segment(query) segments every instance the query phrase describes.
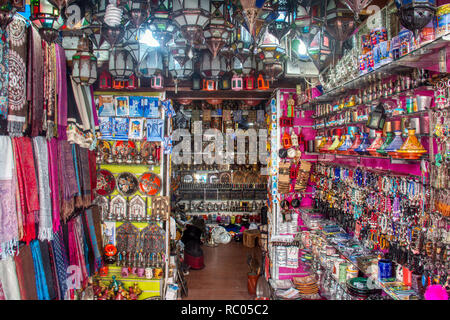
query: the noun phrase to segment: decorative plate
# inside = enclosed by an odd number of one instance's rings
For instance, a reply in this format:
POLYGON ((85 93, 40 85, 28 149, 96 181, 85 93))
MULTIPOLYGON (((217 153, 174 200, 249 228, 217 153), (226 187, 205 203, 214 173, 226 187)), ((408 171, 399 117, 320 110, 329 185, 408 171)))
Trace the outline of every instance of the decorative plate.
POLYGON ((97 194, 98 194, 102 196, 107 196, 111 194, 114 190, 116 185, 116 181, 113 175, 110 171, 103 169, 101 169, 97 171, 97 186, 96 190, 97 194))
POLYGON ((117 186, 117 190, 124 196, 130 196, 134 194, 138 189, 139 182, 135 175, 131 173, 127 172, 122 172, 117 176, 116 180, 117 186))
POLYGON ((191 176, 193 175, 187 174, 183 176, 183 183, 193 183, 194 181, 193 177, 191 176))
POLYGON ((162 186, 161 179, 156 174, 149 172, 147 172, 142 175, 139 179, 139 187, 141 192, 146 195, 151 196, 157 195, 160 191, 162 186))
POLYGON ((223 172, 221 173, 220 174, 220 178, 219 176, 220 183, 225 184, 231 183, 231 174, 228 172, 223 172))
POLYGON ((130 154, 133 156, 137 155, 136 154, 136 146, 134 142, 132 141, 117 141, 114 143, 113 150, 113 155, 116 156, 120 153, 122 157, 126 157, 130 154))

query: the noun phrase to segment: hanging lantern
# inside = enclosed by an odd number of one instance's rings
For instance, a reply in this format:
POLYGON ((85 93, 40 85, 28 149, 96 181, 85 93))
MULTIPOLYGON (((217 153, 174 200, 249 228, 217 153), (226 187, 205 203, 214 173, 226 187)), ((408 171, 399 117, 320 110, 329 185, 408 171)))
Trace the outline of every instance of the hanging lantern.
POLYGON ((192 76, 193 72, 194 72, 192 60, 188 60, 183 66, 180 65, 177 60, 175 60, 173 56, 169 54, 168 69, 172 76, 175 84, 175 93, 177 93, 177 85, 179 80, 183 79, 187 79, 192 76))
POLYGON ((167 44, 173 37, 176 30, 176 27, 171 18, 172 4, 172 0, 158 0, 158 6, 155 6, 151 11, 150 17, 148 23, 149 28, 152 32, 154 38, 160 42, 161 47, 165 47, 167 44))
POLYGON ((308 47, 308 53, 311 58, 319 67, 326 63, 326 62, 332 55, 333 41, 323 27, 322 30, 316 34, 308 47))
POLYGON ((111 82, 111 74, 106 70, 105 70, 100 74, 99 81, 99 88, 102 89, 110 89, 112 85, 111 82))
POLYGON ((277 10, 278 16, 275 20, 268 25, 269 32, 274 35, 280 41, 292 31, 291 25, 293 24, 293 9, 289 1, 279 1, 277 10))
POLYGON ((173 19, 185 38, 191 46, 196 46, 202 44, 203 40, 203 30, 209 21, 210 16, 209 7, 209 0, 173 0, 173 19))
POLYGON ((231 86, 232 90, 237 91, 241 91, 243 88, 243 78, 239 76, 236 74, 234 74, 231 81, 231 86))
POLYGON ((128 0, 127 5, 128 3, 129 15, 129 20, 131 23, 135 28, 139 28, 149 17, 150 10, 149 6, 149 2, 146 0, 128 0))
POLYGON ((72 74, 72 78, 77 84, 90 86, 96 81, 97 77, 97 58, 93 55, 92 50, 92 44, 88 38, 84 36, 85 37, 80 38, 79 40, 76 54, 72 58, 73 65, 72 74))
POLYGON ((386 118, 386 113, 382 103, 379 103, 375 108, 369 115, 369 117, 366 126, 367 127, 371 129, 378 130, 382 130, 384 126, 386 118))
POLYGON ((243 61, 251 54, 253 45, 253 40, 251 35, 243 26, 239 26, 235 28, 233 37, 234 41, 231 45, 234 51, 236 56, 241 62, 243 61))
POLYGON ((264 79, 263 75, 261 74, 260 73, 257 79, 257 83, 259 91, 260 90, 268 90, 269 88, 269 81, 264 79))
POLYGON ((127 84, 126 88, 130 90, 134 90, 138 88, 138 80, 134 73, 129 78, 127 82, 127 84))
POLYGON ((309 27, 311 23, 311 17, 309 13, 308 12, 310 8, 306 8, 308 7, 301 5, 303 4, 299 4, 297 7, 296 14, 295 22, 294 22, 297 27, 301 32, 305 33, 309 31, 309 27))
POLYGON ((151 88, 156 89, 162 89, 163 87, 163 75, 162 77, 161 73, 159 73, 157 74, 151 78, 151 88))
POLYGON ((109 0, 98 0, 93 2, 94 7, 93 10, 93 20, 95 20, 101 22, 103 21, 104 16, 106 12, 106 8, 109 3, 109 0))
POLYGON ((158 48, 149 48, 146 52, 144 58, 140 62, 138 66, 136 71, 138 77, 150 78, 156 74, 163 72, 163 58, 162 54, 158 48))
POLYGON ((59 29, 63 26, 64 22, 59 10, 48 2, 48 0, 30 0, 30 8, 31 12, 30 16, 30 20, 35 26, 39 31, 40 36, 48 43, 54 42, 57 38, 59 33, 59 29))
POLYGON ((359 15, 363 9, 364 9, 373 1, 371 0, 340 0, 354 13, 355 17, 355 20, 359 20, 359 15))
POLYGON ((109 71, 114 80, 126 80, 133 74, 134 66, 134 61, 132 56, 130 52, 122 48, 116 48, 110 53, 109 66, 109 71))
POLYGON ((193 58, 188 56, 189 52, 189 48, 188 48, 186 40, 182 37, 181 32, 177 32, 177 33, 172 41, 170 41, 168 45, 169 49, 169 56, 172 56, 182 67, 185 63, 185 62, 193 58))
POLYGON ((113 80, 113 83, 112 88, 116 90, 120 90, 125 88, 127 84, 127 81, 123 80, 113 80))
POLYGON ((229 75, 228 74, 224 74, 220 79, 219 82, 219 89, 222 90, 229 90, 231 87, 231 79, 229 75))
POLYGON ((122 25, 120 25, 113 27, 103 24, 101 27, 101 38, 107 41, 111 47, 115 47, 116 43, 117 44, 123 39, 124 35, 124 29, 122 25))
POLYGON ((436 0, 395 0, 398 10, 398 14, 400 22, 405 28, 414 32, 415 36, 417 36, 418 32, 424 28, 431 20, 434 16, 436 11, 436 0))
POLYGON ((326 14, 326 29, 334 38, 342 43, 344 41, 350 36, 357 27, 357 23, 354 17, 354 13, 340 2, 341 1, 330 0, 327 7, 326 14))
POLYGON ((192 77, 192 90, 201 90, 202 88, 202 81, 201 76, 197 73, 195 72, 192 77))
POLYGON ((0 27, 4 32, 11 21, 12 21, 15 14, 17 10, 16 8, 12 7, 10 3, 8 1, 8 3, 0 7, 0 27))
POLYGON ((229 20, 229 16, 227 7, 224 0, 211 0, 210 3, 210 10, 211 16, 209 24, 205 27, 204 34, 205 41, 210 51, 214 57, 216 57, 221 48, 225 45, 227 40, 230 36, 233 27, 229 20))
POLYGON ((202 55, 202 59, 200 67, 200 71, 202 75, 204 78, 217 80, 218 79, 226 72, 226 66, 225 59, 220 56, 216 56, 214 59, 212 56, 209 52, 206 52, 202 55))

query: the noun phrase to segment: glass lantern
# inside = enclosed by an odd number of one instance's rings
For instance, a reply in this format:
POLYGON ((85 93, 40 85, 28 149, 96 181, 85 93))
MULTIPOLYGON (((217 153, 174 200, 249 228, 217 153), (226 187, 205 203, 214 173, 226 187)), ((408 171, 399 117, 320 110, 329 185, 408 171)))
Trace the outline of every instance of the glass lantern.
POLYGON ((239 26, 235 28, 234 35, 234 41, 231 45, 233 49, 235 52, 236 57, 242 62, 243 61, 251 54, 252 50, 253 40, 251 34, 246 30, 244 26, 239 26))
POLYGON ((263 75, 261 74, 260 73, 257 79, 257 82, 258 90, 268 90, 269 88, 269 81, 264 79, 263 75))
POLYGON ((398 9, 398 14, 401 25, 405 27, 405 28, 414 32, 416 36, 420 30, 421 30, 432 20, 435 15, 436 11, 436 0, 396 0, 395 2, 398 9))
POLYGON ((127 0, 127 4, 129 11, 129 20, 135 28, 139 28, 143 22, 144 23, 149 17, 149 2, 146 0, 127 0))
POLYGON ((209 21, 210 15, 209 9, 210 7, 209 0, 173 0, 173 19, 182 32, 184 37, 187 39, 191 46, 196 46, 202 44, 203 40, 203 31, 209 21))
POLYGON ((188 56, 189 52, 188 46, 186 40, 182 37, 181 32, 177 32, 173 40, 169 42, 168 46, 169 50, 169 56, 171 56, 182 66, 189 60, 193 58, 188 56))
POLYGON ((172 0, 159 0, 158 5, 151 9, 150 17, 148 21, 148 26, 152 33, 154 38, 160 42, 161 47, 165 47, 169 41, 173 38, 176 27, 171 18, 172 6, 172 0))
POLYGON ((156 89, 162 89, 163 87, 163 77, 161 73, 158 73, 152 77, 151 80, 151 88, 156 89))
POLYGON ((209 52, 205 52, 202 57, 200 68, 201 73, 204 78, 218 80, 226 71, 226 63, 225 58, 219 56, 213 57, 209 52))
POLYGON ((154 75, 163 71, 163 58, 162 54, 158 48, 149 48, 146 52, 144 57, 139 64, 137 68, 137 73, 138 77, 150 78, 154 76, 154 75))
POLYGON ((192 90, 201 90, 202 88, 202 81, 201 76, 197 73, 195 72, 192 76, 192 90))
POLYGON ((294 22, 296 26, 301 32, 305 33, 309 31, 309 27, 311 23, 311 17, 309 13, 308 12, 310 8, 301 4, 300 3, 297 7, 296 12, 295 22, 294 22))
POLYGON ((194 71, 193 66, 193 61, 191 60, 186 61, 184 65, 183 66, 179 64, 177 60, 171 55, 169 55, 168 65, 168 69, 173 78, 175 85, 175 93, 177 93, 177 87, 178 81, 182 79, 186 79, 190 78, 193 74, 194 71))
POLYGON ((222 47, 226 44, 227 40, 230 36, 232 29, 232 25, 230 21, 229 16, 228 10, 224 0, 211 0, 210 3, 210 9, 211 17, 209 23, 204 31, 204 36, 206 44, 208 48, 214 57, 216 57, 222 47))
POLYGON ((135 63, 133 58, 130 52, 123 48, 116 48, 110 53, 109 64, 109 71, 114 80, 127 80, 133 73, 135 63))
POLYGON ((233 91, 241 91, 243 88, 243 79, 242 77, 237 75, 238 74, 234 74, 231 81, 231 87, 233 91))
POLYGON ((31 12, 30 16, 30 20, 35 26, 39 31, 39 33, 44 40, 49 43, 54 42, 57 38, 59 33, 59 29, 63 26, 64 22, 63 18, 60 13, 59 9, 52 5, 46 0, 30 0, 30 8, 31 12))
POLYGON ((76 54, 72 58, 73 65, 72 74, 72 78, 77 84, 82 85, 92 85, 96 81, 97 77, 97 58, 93 55, 92 50, 92 46, 89 39, 87 37, 83 37, 79 39, 78 47, 76 54))
POLYGON ((386 118, 386 113, 382 103, 379 103, 370 114, 367 122, 366 127, 376 130, 382 130, 384 127, 385 122, 386 118))
POLYGON ((111 75, 107 70, 105 70, 100 74, 99 79, 99 88, 102 89, 110 89, 112 85, 111 80, 112 82, 111 75))

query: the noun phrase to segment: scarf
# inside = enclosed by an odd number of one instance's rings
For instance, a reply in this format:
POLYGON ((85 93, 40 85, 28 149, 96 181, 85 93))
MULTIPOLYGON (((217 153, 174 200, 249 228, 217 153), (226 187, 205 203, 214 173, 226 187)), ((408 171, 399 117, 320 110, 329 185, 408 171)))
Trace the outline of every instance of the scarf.
POLYGON ((49 294, 48 290, 46 277, 44 268, 42 258, 39 242, 38 240, 33 240, 30 244, 31 249, 34 268, 35 274, 35 278, 38 300, 49 300, 49 294))
POLYGON ((48 296, 50 300, 54 300, 57 296, 57 292, 56 288, 57 284, 54 282, 55 276, 52 271, 51 259, 50 255, 51 249, 48 241, 38 241, 42 260, 42 268, 44 272, 45 276, 45 281, 47 288, 48 292, 48 296))
POLYGON ((57 84, 58 102, 57 121, 58 139, 67 140, 67 132, 66 134, 67 126, 67 112, 68 108, 67 95, 67 81, 66 74, 67 76, 66 67, 66 57, 64 49, 60 46, 56 45, 57 71, 57 84))
POLYGON ((53 299, 61 300, 59 283, 58 278, 56 266, 56 258, 54 254, 53 246, 52 242, 48 241, 48 245, 49 251, 48 249, 50 267, 51 271, 52 278, 55 298, 53 299))
POLYGON ((30 245, 25 245, 20 248, 18 255, 14 257, 16 268, 17 276, 19 284, 21 299, 24 300, 37 300, 37 293, 34 268, 32 254, 30 245))
POLYGON ((88 261, 85 258, 85 250, 84 235, 82 223, 81 215, 78 215, 74 220, 74 228, 73 228, 75 235, 75 242, 77 250, 78 261, 79 261, 81 267, 82 277, 82 281, 83 285, 85 284, 88 276, 88 272, 87 265, 88 261))
POLYGON ((89 264, 88 272, 90 277, 95 271, 96 267, 94 251, 94 245, 91 238, 90 233, 89 221, 87 215, 87 211, 91 209, 87 209, 83 214, 81 219, 85 241, 85 260, 90 263, 89 264))
POLYGON ((43 136, 39 136, 32 139, 34 148, 38 172, 39 200, 39 227, 38 240, 51 240, 53 235, 52 212, 52 202, 50 193, 49 174, 49 168, 48 163, 49 159, 46 140, 43 136))
POLYGON ((79 172, 78 173, 83 205, 85 208, 91 206, 91 189, 89 155, 90 150, 83 148, 77 146, 75 147, 79 172))
POLYGON ((77 157, 76 148, 77 144, 72 144, 71 147, 73 163, 75 171, 75 174, 77 186, 77 193, 75 197, 75 207, 78 208, 82 208, 83 204, 82 203, 82 198, 80 182, 79 165, 77 157))
POLYGON ((8 98, 9 94, 8 92, 8 88, 9 72, 8 74, 9 66, 9 50, 8 33, 6 32, 0 31, 0 113, 1 127, 2 135, 5 135, 7 125, 8 107, 8 98))
POLYGON ((18 185, 20 192, 20 205, 23 216, 24 230, 24 239, 27 243, 36 238, 35 229, 35 224, 37 220, 39 209, 38 188, 36 178, 36 173, 33 155, 31 140, 29 137, 21 137, 13 139, 14 152, 16 160, 18 185))
POLYGON ((102 244, 103 239, 101 215, 99 208, 97 205, 95 205, 91 207, 92 215, 92 223, 94 227, 95 237, 99 254, 101 255, 103 251, 103 242, 102 244))
POLYGON ((0 136, 0 149, 4 155, 0 159, 0 259, 4 259, 8 256, 14 255, 19 240, 15 193, 16 189, 16 182, 14 172, 14 159, 11 139, 6 136, 0 136))
POLYGON ((59 165, 60 181, 59 185, 62 190, 62 217, 65 222, 74 210, 74 196, 77 194, 78 190, 71 147, 69 143, 63 140, 58 140, 58 153, 59 165))
POLYGON ((26 23, 23 19, 15 17, 12 22, 8 25, 9 45, 10 50, 8 56, 9 65, 8 100, 9 109, 8 112, 8 131, 10 135, 15 137, 22 136, 24 130, 28 112, 27 91, 27 72, 26 63, 27 59, 28 29, 26 23))
POLYGON ((19 285, 17 276, 15 263, 13 257, 9 257, 4 260, 0 260, 0 283, 2 287, 4 295, 6 300, 21 300, 19 285))
POLYGON ((31 136, 37 136, 43 131, 44 115, 44 83, 42 76, 44 73, 44 55, 41 38, 35 27, 31 27, 32 32, 30 32, 30 43, 29 47, 31 51, 28 61, 29 61, 28 70, 31 70, 32 84, 31 94, 28 98, 31 103, 31 136))
POLYGON ((96 105, 94 99, 94 93, 93 86, 89 86, 90 92, 92 112, 93 116, 94 124, 95 127, 94 127, 96 131, 99 129, 99 122, 96 105))
POLYGON ((96 189, 97 182, 96 169, 97 171, 96 160, 96 152, 94 151, 90 151, 89 149, 89 178, 90 182, 91 198, 91 204, 95 197, 95 192, 91 192, 96 189))
MULTIPOLYGON (((82 277, 82 282, 87 276, 86 268, 84 261, 84 251, 82 248, 83 243, 80 243, 80 238, 78 233, 76 220, 79 216, 67 222, 68 228, 68 242, 69 254, 68 252, 70 266, 78 266, 80 269, 82 277)), ((80 289, 75 287, 74 289, 80 289)))
POLYGON ((59 295, 60 299, 64 299, 66 295, 67 288, 67 270, 69 265, 67 255, 66 248, 64 244, 62 229, 61 228, 56 232, 55 232, 53 236, 53 240, 51 241, 56 271, 59 287, 59 295))
POLYGON ((99 247, 98 240, 96 233, 93 216, 93 212, 92 208, 86 209, 85 218, 88 231, 84 233, 89 237, 94 258, 94 262, 90 264, 93 265, 94 271, 95 272, 99 272, 97 271, 101 268, 102 262, 102 257, 100 253, 101 251, 99 247))
POLYGON ((58 181, 58 153, 57 149, 58 145, 56 139, 54 138, 47 142, 48 152, 49 177, 50 183, 50 189, 52 206, 52 212, 53 232, 57 232, 60 227, 60 191, 58 181))

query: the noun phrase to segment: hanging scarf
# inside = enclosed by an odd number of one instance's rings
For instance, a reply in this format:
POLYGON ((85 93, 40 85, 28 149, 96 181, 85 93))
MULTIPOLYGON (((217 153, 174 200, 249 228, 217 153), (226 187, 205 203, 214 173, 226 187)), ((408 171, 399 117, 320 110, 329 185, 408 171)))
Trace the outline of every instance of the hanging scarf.
POLYGON ((53 232, 57 232, 60 227, 60 191, 58 181, 58 155, 57 146, 58 148, 57 140, 54 138, 47 143, 48 150, 49 162, 48 160, 49 170, 50 190, 51 196, 52 208, 52 212, 53 232))
POLYGON ((72 85, 71 79, 68 73, 66 77, 67 85, 67 109, 68 107, 67 116, 67 139, 70 143, 83 144, 84 142, 84 137, 83 133, 84 131, 80 113, 79 112, 75 98, 74 89, 72 85))
POLYGON ((91 267, 94 264, 93 253, 90 247, 90 239, 89 241, 87 235, 86 231, 88 231, 85 225, 84 219, 81 219, 82 234, 83 238, 82 240, 83 242, 83 255, 85 263, 87 275, 89 278, 92 274, 91 267))
POLYGON ((9 94, 8 92, 8 88, 9 72, 8 74, 9 66, 9 43, 7 39, 9 33, 0 31, 0 122, 1 134, 4 135, 6 134, 8 110, 8 98, 9 94))
MULTIPOLYGON (((83 247, 84 243, 81 242, 81 234, 77 223, 79 216, 68 222, 68 233, 69 261, 70 265, 74 265, 80 268, 82 278, 81 279, 83 283, 87 277, 87 273, 84 258, 84 251, 83 247)), ((79 289, 78 287, 74 289, 79 289)))
POLYGON ((2 286, 3 292, 6 300, 21 300, 19 285, 17 276, 15 263, 13 257, 9 257, 4 260, 0 260, 0 283, 2 286))
POLYGON ((55 276, 52 271, 51 261, 50 254, 51 249, 47 240, 43 241, 38 242, 40 250, 42 261, 42 268, 44 272, 45 276, 45 281, 48 293, 49 300, 53 300, 56 299, 57 293, 56 289, 56 285, 54 281, 55 276))
POLYGON ((31 51, 28 61, 28 69, 31 73, 32 84, 31 95, 27 97, 31 103, 31 136, 37 136, 43 131, 44 115, 44 82, 42 76, 44 73, 44 55, 41 38, 35 27, 31 27, 30 38, 30 43, 29 47, 31 51))
POLYGON ((29 137, 20 137, 18 138, 13 138, 14 153, 16 160, 18 184, 20 192, 20 203, 23 216, 24 230, 24 236, 23 240, 27 242, 27 245, 32 240, 36 238, 35 229, 35 224, 37 221, 39 210, 38 188, 37 186, 35 165, 33 155, 31 140, 29 137))
POLYGON ((94 93, 93 86, 89 86, 90 91, 91 103, 93 117, 95 129, 95 131, 98 131, 99 129, 99 122, 96 105, 94 99, 94 93))
POLYGON ((102 229, 102 220, 100 211, 99 206, 95 205, 91 207, 92 215, 92 223, 94 227, 95 232, 95 236, 97 244, 98 251, 100 255, 102 254, 103 250, 103 242, 102 244, 103 239, 102 234, 103 236, 102 229))
POLYGON ((15 193, 16 189, 16 184, 14 172, 14 159, 11 139, 6 136, 0 136, 0 149, 2 152, 2 157, 0 157, 0 259, 4 259, 8 256, 14 255, 19 240, 15 193))
POLYGON ((12 22, 8 25, 9 45, 10 50, 8 55, 9 65, 9 76, 8 89, 9 93, 8 100, 9 107, 8 114, 8 129, 10 136, 22 136, 28 112, 27 91, 27 71, 26 67, 27 55, 28 29, 26 23, 23 19, 15 17, 12 22))
POLYGON ((55 292, 55 296, 54 299, 61 300, 59 283, 57 271, 56 266, 56 258, 54 254, 53 246, 52 242, 47 241, 48 245, 49 250, 48 250, 50 266, 53 284, 53 288, 55 292))
POLYGON ((73 163, 75 171, 75 174, 77 186, 77 193, 75 197, 75 207, 78 208, 82 208, 83 204, 82 203, 82 198, 80 182, 80 178, 79 167, 76 150, 76 144, 72 144, 71 146, 73 163))
POLYGON ((71 147, 69 143, 63 140, 58 140, 58 153, 59 165, 60 181, 59 185, 62 190, 62 209, 61 211, 63 220, 66 221, 74 209, 74 197, 78 191, 73 160, 71 147))
POLYGON ((64 49, 60 46, 56 45, 57 71, 57 82, 58 104, 57 115, 58 135, 58 139, 67 140, 67 132, 66 134, 67 126, 67 112, 68 108, 67 99, 67 81, 66 74, 67 76, 66 67, 66 57, 64 49))
POLYGON ((34 266, 33 261, 31 249, 30 245, 25 245, 20 248, 18 255, 14 257, 19 285, 20 293, 22 300, 36 300, 38 299, 36 286, 34 266))
POLYGON ((89 157, 89 150, 85 148, 82 148, 76 145, 75 149, 78 166, 79 173, 78 171, 80 187, 83 204, 83 206, 86 208, 91 205, 91 184, 90 180, 89 157))
POLYGON ((66 248, 64 244, 62 229, 60 227, 59 230, 53 234, 52 247, 55 262, 56 272, 58 280, 60 295, 59 293, 60 299, 64 299, 66 295, 67 288, 67 270, 69 265, 67 255, 66 248))
POLYGON ((35 274, 35 278, 38 300, 49 300, 49 294, 47 286, 47 282, 44 268, 42 258, 39 242, 38 240, 33 240, 30 244, 32 255, 35 274))
POLYGON ((94 272, 98 272, 101 266, 102 262, 102 258, 100 253, 98 241, 95 228, 93 216, 93 212, 91 208, 88 208, 85 213, 85 217, 87 228, 87 232, 84 233, 89 236, 89 238, 94 259, 94 263, 90 262, 92 266, 93 264, 94 272))
POLYGON ((92 191, 96 189, 97 182, 96 169, 97 171, 96 162, 96 152, 94 151, 90 151, 90 149, 88 153, 89 157, 89 178, 90 182, 91 198, 91 204, 95 197, 95 192, 92 191))
POLYGON ((85 241, 85 259, 89 262, 89 266, 88 271, 90 277, 95 271, 96 267, 94 251, 94 244, 92 241, 89 228, 89 221, 87 215, 87 210, 91 211, 88 209, 82 214, 81 219, 85 241))
POLYGON ((46 138, 39 136, 32 139, 34 148, 38 174, 39 198, 39 227, 38 240, 51 240, 53 235, 52 212, 52 204, 50 192, 49 175, 49 168, 48 163, 49 159, 48 155, 46 138))
POLYGON ((78 215, 74 220, 75 241, 77 248, 78 262, 79 260, 81 268, 82 276, 82 281, 83 285, 85 284, 88 276, 88 272, 87 265, 88 261, 85 258, 85 252, 84 235, 82 223, 81 219, 81 215, 78 215))

